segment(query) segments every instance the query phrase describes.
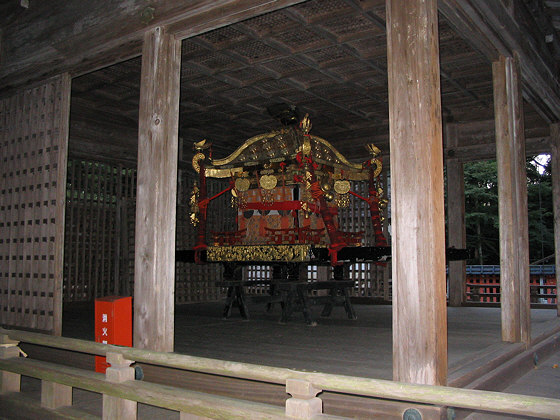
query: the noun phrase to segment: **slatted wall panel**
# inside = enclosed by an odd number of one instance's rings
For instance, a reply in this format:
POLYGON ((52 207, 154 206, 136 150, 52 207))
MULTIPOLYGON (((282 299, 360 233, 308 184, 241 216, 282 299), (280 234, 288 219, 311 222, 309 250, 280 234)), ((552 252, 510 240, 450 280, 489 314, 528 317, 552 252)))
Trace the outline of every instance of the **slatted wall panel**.
POLYGON ((62 75, 34 88, 27 89, 0 101, 0 178, 0 323, 5 326, 20 327, 61 335, 61 319, 62 253, 64 230, 64 206, 70 90, 70 79, 68 75, 62 75))
MULTIPOLYGON (((114 295, 128 295, 132 292, 129 256, 131 227, 128 221, 131 207, 135 209, 136 185, 136 170, 122 166, 81 160, 69 160, 68 165, 65 244, 64 300, 69 302, 74 301, 87 301, 99 297, 114 295)), ((132 225, 132 239, 135 230, 132 225)))
POLYGON ((252 265, 244 267, 243 280, 255 282, 255 285, 245 287, 245 293, 253 295, 269 295, 270 285, 265 283, 258 283, 263 281, 265 282, 271 280, 273 275, 273 270, 271 266, 261 265, 252 265))
POLYGON ((125 270, 123 274, 123 278, 125 291, 124 293, 128 296, 132 296, 134 292, 134 276, 135 254, 135 239, 136 217, 136 200, 128 200, 126 203, 126 211, 123 218, 123 240, 126 245, 123 247, 127 249, 127 255, 125 263, 124 261, 125 270))
MULTIPOLYGON (((349 266, 348 273, 348 278, 355 280, 355 286, 352 290, 352 296, 368 298, 379 298, 386 299, 388 278, 386 278, 387 270, 386 266, 372 263, 356 263, 349 266)), ((364 235, 362 245, 367 246, 375 246, 375 238, 368 205, 362 200, 352 196, 349 207, 339 209, 339 221, 341 230, 354 232, 363 231, 364 235)), ((352 182, 352 190, 364 197, 368 197, 368 183, 363 181, 352 182)))
MULTIPOLYGON (((188 303, 218 300, 223 297, 223 291, 215 286, 215 282, 222 279, 223 268, 218 264, 205 264, 199 265, 195 264, 178 262, 176 270, 176 303, 188 303)), ((196 228, 189 221, 190 210, 188 202, 194 181, 193 177, 182 174, 178 196, 177 221, 177 232, 176 243, 177 249, 191 249, 195 246, 196 228)), ((235 211, 231 206, 231 194, 227 193, 212 201, 209 206, 208 217, 208 231, 230 231, 235 230, 235 211)), ((213 196, 227 187, 227 182, 209 179, 207 185, 209 198, 213 196)), ((207 240, 211 240, 210 233, 207 240)))
MULTIPOLYGON (((338 217, 340 229, 344 231, 356 232, 363 231, 364 233, 362 245, 368 246, 372 246, 375 244, 375 240, 368 206, 366 202, 355 197, 351 196, 349 206, 345 208, 339 208, 339 215, 338 217)), ((351 190, 364 197, 368 197, 368 183, 363 181, 356 181, 351 183, 351 190)))

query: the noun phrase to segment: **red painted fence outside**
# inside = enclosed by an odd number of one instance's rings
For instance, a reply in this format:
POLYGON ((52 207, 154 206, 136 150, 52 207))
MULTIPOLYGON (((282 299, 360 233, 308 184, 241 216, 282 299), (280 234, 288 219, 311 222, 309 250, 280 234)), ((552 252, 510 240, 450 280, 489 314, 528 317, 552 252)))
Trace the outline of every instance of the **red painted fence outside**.
MULTIPOLYGON (((500 266, 467 266, 467 273, 466 288, 467 302, 474 303, 500 303, 500 266)), ((549 305, 556 305, 557 301, 556 274, 553 265, 539 265, 537 266, 531 266, 530 285, 531 303, 549 305)))

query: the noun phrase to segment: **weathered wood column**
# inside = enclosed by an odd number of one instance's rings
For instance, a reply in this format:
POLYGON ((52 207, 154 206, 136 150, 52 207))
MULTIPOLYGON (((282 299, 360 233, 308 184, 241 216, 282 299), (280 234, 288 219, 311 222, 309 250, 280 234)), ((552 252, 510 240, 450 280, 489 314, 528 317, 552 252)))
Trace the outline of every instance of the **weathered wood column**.
POLYGON ((559 281, 560 277, 560 124, 553 124, 550 128, 551 158, 552 170, 552 188, 553 204, 554 224, 555 264, 557 285, 556 289, 557 297, 557 315, 560 316, 560 300, 558 297, 560 293, 559 281))
POLYGON ((159 351, 173 351, 174 337, 174 304, 176 201, 178 149, 178 108, 179 104, 181 43, 172 36, 165 33, 165 28, 157 27, 145 33, 143 49, 139 117, 139 134, 137 188, 134 292, 134 346, 159 351))
MULTIPOLYGON (((463 163, 457 159, 448 158, 446 162, 447 184, 448 246, 462 249, 466 248, 465 205, 465 191, 463 163)), ((449 306, 460 306, 465 301, 466 287, 466 260, 448 261, 449 302, 449 306)), ((458 146, 457 129, 456 124, 447 124, 445 132, 448 146, 458 146)))
POLYGON ((530 343, 530 311, 528 221, 524 125, 518 60, 514 57, 502 57, 493 64, 494 104, 496 139, 496 154, 498 170, 499 230, 500 235, 501 299, 502 338, 504 341, 530 343))
MULTIPOLYGON (((448 159, 446 164, 447 174, 447 198, 448 220, 448 246, 460 249, 464 249, 466 245, 465 212, 465 193, 463 163, 455 159, 448 159)), ((448 261, 449 297, 449 306, 461 306, 465 299, 466 287, 466 260, 448 261)))
POLYGON ((390 134, 390 152, 392 224, 393 286, 393 379, 399 381, 428 384, 445 384, 447 377, 447 340, 443 161, 437 7, 437 0, 387 0, 388 73, 390 134))

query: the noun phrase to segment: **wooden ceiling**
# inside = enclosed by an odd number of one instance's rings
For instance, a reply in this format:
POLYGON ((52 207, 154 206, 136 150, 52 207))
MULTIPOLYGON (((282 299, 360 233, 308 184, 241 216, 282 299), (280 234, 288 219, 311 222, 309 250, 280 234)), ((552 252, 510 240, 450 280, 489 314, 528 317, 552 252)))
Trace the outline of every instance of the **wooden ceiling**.
MULTIPOLYGON (((185 39, 182 44, 182 55, 179 135, 183 140, 186 159, 192 142, 205 138, 212 142, 215 157, 225 157, 250 137, 280 127, 280 123, 268 114, 267 107, 277 103, 296 105, 302 115, 309 113, 313 126, 312 133, 324 137, 350 159, 359 161, 367 156, 365 144, 375 142, 384 152, 388 152, 388 100, 385 15, 385 2, 381 0, 313 0, 185 39)), ((70 151, 71 155, 134 163, 136 156, 141 57, 136 58, 74 78, 72 84, 70 151)), ((444 121, 461 123, 493 119, 492 67, 487 58, 454 32, 444 17, 439 15, 442 107, 444 121)), ((527 102, 525 107, 527 131, 545 136, 546 123, 527 102)))

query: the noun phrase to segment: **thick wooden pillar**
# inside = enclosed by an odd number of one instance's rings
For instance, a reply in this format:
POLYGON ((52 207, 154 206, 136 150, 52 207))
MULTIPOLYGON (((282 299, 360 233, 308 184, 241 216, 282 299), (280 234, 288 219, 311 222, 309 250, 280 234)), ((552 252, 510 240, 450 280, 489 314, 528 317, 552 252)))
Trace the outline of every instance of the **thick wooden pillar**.
POLYGON ((560 226, 560 124, 552 124, 550 133, 551 153, 552 175, 552 188, 553 204, 554 224, 555 264, 557 285, 556 289, 557 297, 557 315, 560 316, 560 293, 560 226))
POLYGON ((137 189, 134 294, 134 346, 159 351, 173 351, 174 337, 174 293, 177 167, 178 157, 178 109, 179 105, 181 42, 165 32, 165 28, 157 27, 145 33, 143 49, 139 117, 139 135, 137 189))
MULTIPOLYGON (((448 246, 460 249, 464 249, 466 245, 465 210, 465 189, 464 180, 463 163, 456 159, 448 159, 446 164, 447 176, 447 199, 448 221, 448 246)), ((466 271, 466 260, 459 260, 457 261, 449 261, 448 266, 449 292, 449 305, 454 307, 461 306, 465 299, 466 271)))
POLYGON ((390 135, 393 279, 393 379, 399 381, 428 384, 445 384, 447 375, 447 341, 443 157, 441 111, 437 0, 387 0, 388 74, 390 135))
POLYGON ((496 153, 498 172, 499 215, 501 281, 502 337, 503 341, 530 343, 530 311, 528 221, 525 146, 524 127, 519 64, 516 57, 502 57, 493 64, 494 102, 496 138, 496 153))
MULTIPOLYGON (((462 249, 466 248, 465 204, 465 191, 463 163, 457 159, 448 158, 446 162, 447 184, 447 194, 448 246, 462 249)), ((449 306, 455 307, 460 306, 465 301, 466 295, 466 260, 460 260, 458 261, 449 261, 448 266, 448 281, 449 285, 448 298, 449 306)), ((445 128, 445 135, 447 147, 457 147, 458 143, 457 124, 447 124, 445 128)))

